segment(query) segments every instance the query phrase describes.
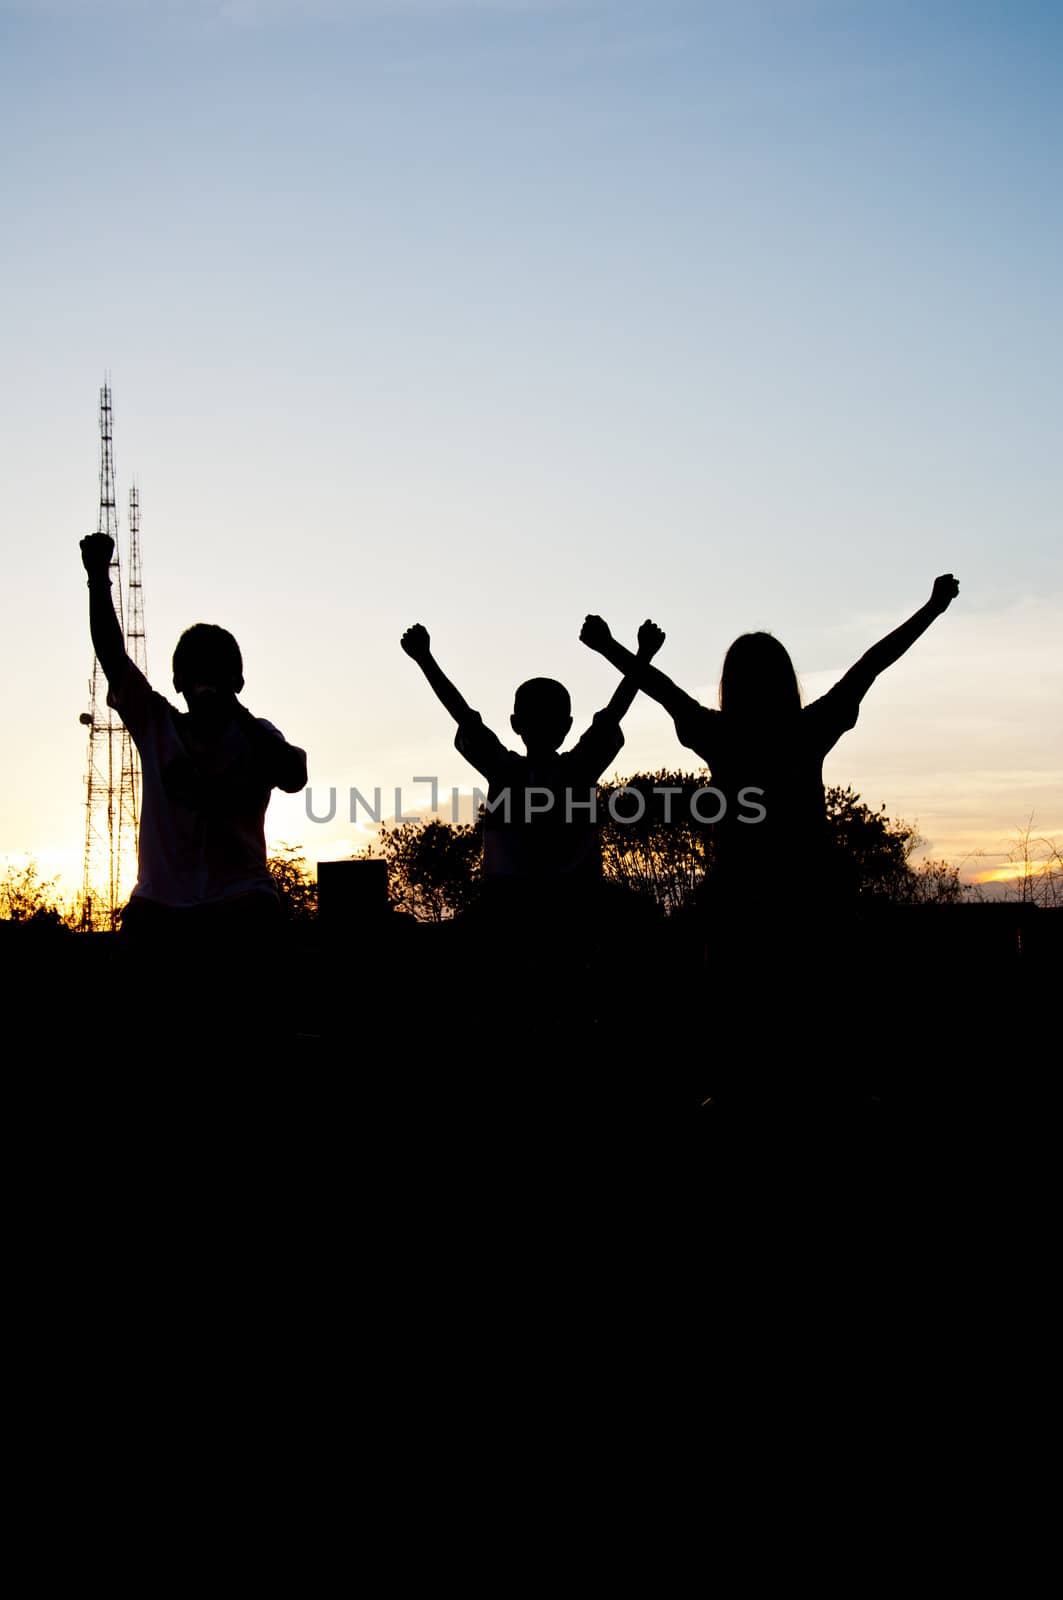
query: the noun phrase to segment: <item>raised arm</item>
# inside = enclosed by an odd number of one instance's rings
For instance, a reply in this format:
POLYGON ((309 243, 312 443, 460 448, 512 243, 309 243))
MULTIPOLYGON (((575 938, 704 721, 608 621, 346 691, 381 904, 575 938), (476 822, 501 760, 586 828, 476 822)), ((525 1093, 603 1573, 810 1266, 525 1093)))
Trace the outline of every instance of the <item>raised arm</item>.
POLYGON ((843 687, 861 699, 881 672, 896 662, 948 607, 959 592, 959 583, 952 574, 944 574, 935 580, 930 599, 905 622, 869 649, 844 676, 838 687, 843 687))
MULTIPOLYGON (((630 708, 639 690, 639 683, 628 673, 621 681, 605 709, 607 714, 619 722, 630 708)), ((647 664, 657 654, 665 639, 665 634, 654 622, 647 620, 640 627, 638 633, 638 646, 636 660, 647 664)))
POLYGON ((633 684, 659 703, 675 718, 702 709, 698 702, 679 688, 671 679, 650 664, 649 659, 629 652, 613 638, 607 624, 600 617, 589 615, 585 620, 579 638, 590 648, 601 654, 629 679, 633 684))
POLYGON ((419 664, 427 680, 441 702, 456 722, 463 722, 470 713, 470 708, 462 695, 444 674, 431 654, 429 633, 422 625, 418 624, 406 630, 401 639, 402 649, 419 664))
POLYGON ((93 647, 109 683, 113 686, 122 675, 127 657, 123 635, 112 601, 110 571, 114 548, 113 541, 108 535, 98 532, 87 536, 80 541, 82 561, 88 575, 90 628, 93 647))

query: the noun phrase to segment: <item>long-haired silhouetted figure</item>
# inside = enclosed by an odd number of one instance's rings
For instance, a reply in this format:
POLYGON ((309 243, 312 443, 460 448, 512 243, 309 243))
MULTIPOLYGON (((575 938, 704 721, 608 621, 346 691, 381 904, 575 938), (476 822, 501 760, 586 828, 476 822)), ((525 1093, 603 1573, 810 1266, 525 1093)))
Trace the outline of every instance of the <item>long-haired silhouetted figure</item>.
POLYGON ((843 733, 856 724, 861 700, 879 674, 898 659, 946 609, 958 592, 958 581, 949 573, 936 579, 930 599, 912 617, 866 652, 826 695, 803 707, 795 670, 786 648, 770 634, 761 632, 739 636, 727 651, 721 676, 719 710, 703 706, 657 669, 641 661, 615 641, 601 617, 587 617, 580 639, 612 662, 673 716, 679 741, 696 752, 709 769, 716 799, 714 878, 731 905, 768 896, 779 902, 801 902, 823 891, 827 840, 822 761, 843 733))
MULTIPOLYGON (((937 578, 930 599, 912 617, 866 652, 826 695, 804 707, 790 654, 768 633, 743 634, 728 649, 721 676, 719 709, 705 708, 665 675, 617 644, 601 617, 588 616, 580 636, 673 715, 677 736, 710 770, 714 816, 713 860, 705 897, 716 992, 729 1024, 723 1094, 790 1094, 796 1062, 820 1059, 821 1027, 827 1016, 843 1038, 859 1024, 866 1034, 863 977, 847 937, 827 826, 822 771, 823 758, 857 719, 861 700, 879 673, 895 662, 947 608, 959 590, 953 575, 937 578), (825 969, 831 973, 831 989, 816 982, 825 969)), ((848 1095, 853 1086, 848 1051, 829 1092, 820 1078, 815 1092, 848 1095)))

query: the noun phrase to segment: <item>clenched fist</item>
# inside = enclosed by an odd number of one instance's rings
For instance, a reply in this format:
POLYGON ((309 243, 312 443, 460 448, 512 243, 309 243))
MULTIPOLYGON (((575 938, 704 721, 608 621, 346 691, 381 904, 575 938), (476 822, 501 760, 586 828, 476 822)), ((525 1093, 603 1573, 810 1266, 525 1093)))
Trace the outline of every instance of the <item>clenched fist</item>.
POLYGON ((405 631, 401 638, 402 649, 414 660, 418 662, 424 661, 430 653, 430 637, 425 627, 417 623, 405 631))
POLYGON ((114 542, 109 536, 101 532, 95 532, 81 539, 80 544, 81 555, 84 567, 89 576, 105 575, 109 569, 114 554, 114 542))
POLYGON ((660 627, 650 620, 646 620, 640 627, 638 631, 638 656, 644 660, 651 660, 660 649, 664 642, 666 635, 660 627))
POLYGON ((938 611, 943 613, 957 596, 959 592, 959 583, 952 574, 944 574, 935 579, 930 603, 938 611))
POLYGON ((601 651, 608 645, 612 637, 610 630, 606 622, 601 617, 594 615, 587 615, 580 631, 580 640, 591 649, 601 651))

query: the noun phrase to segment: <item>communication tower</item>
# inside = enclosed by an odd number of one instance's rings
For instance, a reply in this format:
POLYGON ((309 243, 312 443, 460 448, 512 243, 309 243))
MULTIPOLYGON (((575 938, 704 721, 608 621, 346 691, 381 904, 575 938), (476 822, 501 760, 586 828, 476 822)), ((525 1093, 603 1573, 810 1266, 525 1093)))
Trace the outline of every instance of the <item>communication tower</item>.
MULTIPOLYGON (((107 681, 94 654, 89 689, 89 710, 79 718, 89 730, 85 804, 86 815, 81 927, 90 930, 114 930, 121 905, 131 889, 135 875, 140 782, 139 759, 129 735, 115 711, 107 705, 107 681)), ((114 606, 131 655, 141 665, 132 644, 146 660, 139 547, 139 499, 136 503, 136 535, 133 539, 133 503, 131 507, 130 580, 130 604, 124 604, 118 534, 113 447, 113 419, 110 386, 105 383, 100 392, 99 420, 101 444, 99 487, 98 531, 109 536, 115 544, 110 568, 114 606), (124 619, 129 614, 129 632, 124 619)))

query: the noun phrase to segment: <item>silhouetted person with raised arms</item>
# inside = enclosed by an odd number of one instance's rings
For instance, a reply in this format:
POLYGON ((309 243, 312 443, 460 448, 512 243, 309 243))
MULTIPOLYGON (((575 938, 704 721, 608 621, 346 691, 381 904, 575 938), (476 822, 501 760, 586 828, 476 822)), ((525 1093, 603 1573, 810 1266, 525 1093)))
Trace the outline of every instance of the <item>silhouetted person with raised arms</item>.
POLYGON ((581 632, 582 641, 601 654, 671 714, 679 741, 697 753, 710 771, 712 786, 720 791, 726 806, 716 825, 715 874, 721 887, 740 895, 773 892, 781 897, 814 889, 828 839, 821 762, 842 734, 856 724, 861 700, 879 674, 899 659, 946 609, 958 592, 958 582, 949 574, 936 579, 930 599, 904 623, 867 651, 827 694, 803 707, 794 666, 783 644, 766 632, 741 635, 729 648, 722 667, 719 710, 704 707, 664 674, 618 644, 601 618, 588 615, 581 632))
MULTIPOLYGON (((489 787, 485 810, 483 872, 486 910, 499 914, 561 916, 588 908, 602 879, 598 831, 590 805, 599 777, 614 761, 624 742, 620 724, 639 688, 629 674, 570 751, 559 751, 572 726, 570 696, 564 686, 552 679, 534 678, 517 687, 510 725, 526 746, 524 755, 506 747, 446 677, 431 654, 429 634, 418 624, 402 635, 402 648, 418 663, 441 702, 458 724, 455 747, 487 779, 489 787)), ((645 622, 638 635, 639 664, 647 664, 661 647, 665 634, 653 624, 645 622)))
POLYGON ((714 824, 713 858, 706 899, 713 920, 713 957, 734 1034, 731 1044, 754 1061, 759 1040, 774 1069, 786 1049, 792 1061, 819 1052, 818 1032, 805 1026, 812 1015, 821 1020, 829 991, 807 983, 827 955, 832 959, 831 976, 837 986, 847 958, 826 819, 822 761, 844 732, 856 724, 861 700, 879 674, 899 659, 946 609, 958 593, 958 582, 948 573, 936 579, 930 599, 904 623, 868 650, 825 696, 804 707, 790 655, 775 637, 764 632, 741 635, 729 648, 722 669, 719 710, 704 707, 668 677, 621 646, 600 617, 587 616, 580 638, 663 706, 674 719, 677 738, 703 760, 720 795, 702 810, 706 817, 724 808, 714 824))
POLYGON ((141 757, 142 776, 137 882, 122 918, 122 935, 142 946, 165 942, 185 951, 207 942, 224 949, 228 959, 253 954, 274 929, 281 911, 266 859, 264 817, 273 787, 295 794, 307 782, 306 752, 289 744, 271 723, 255 716, 236 699, 244 685, 242 659, 236 640, 224 628, 200 623, 183 632, 173 655, 173 683, 189 708, 183 714, 155 691, 127 653, 111 597, 109 572, 114 541, 97 532, 81 540, 82 561, 89 577, 91 641, 109 684, 108 704, 118 711, 141 757))

